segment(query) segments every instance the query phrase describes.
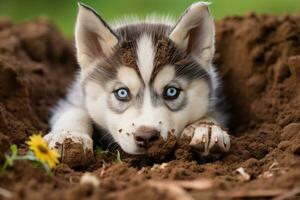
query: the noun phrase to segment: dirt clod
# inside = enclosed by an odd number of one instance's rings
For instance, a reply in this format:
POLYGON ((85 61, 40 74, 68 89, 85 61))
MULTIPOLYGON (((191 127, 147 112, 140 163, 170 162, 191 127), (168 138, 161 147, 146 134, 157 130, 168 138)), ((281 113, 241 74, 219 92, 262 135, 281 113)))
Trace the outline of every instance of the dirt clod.
POLYGON ((170 133, 166 141, 161 137, 149 148, 147 152, 148 154, 148 156, 158 159, 163 159, 174 150, 175 145, 177 140, 175 135, 171 134, 170 133))
POLYGON ((90 150, 84 149, 81 143, 79 143, 73 142, 70 138, 66 138, 68 139, 65 139, 62 145, 62 162, 67 164, 71 167, 74 168, 79 167, 86 166, 91 163, 91 162, 93 159, 93 152, 90 150))

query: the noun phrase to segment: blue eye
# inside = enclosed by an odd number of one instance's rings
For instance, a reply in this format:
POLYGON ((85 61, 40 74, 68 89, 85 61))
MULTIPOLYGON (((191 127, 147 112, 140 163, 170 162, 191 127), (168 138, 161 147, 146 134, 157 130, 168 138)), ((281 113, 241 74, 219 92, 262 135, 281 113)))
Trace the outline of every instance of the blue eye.
POLYGON ((172 87, 166 87, 164 91, 163 98, 164 96, 164 99, 168 100, 172 100, 176 99, 179 95, 180 93, 180 89, 179 89, 175 87, 171 86, 172 87))
POLYGON ((130 94, 128 89, 126 88, 121 88, 116 90, 115 89, 114 94, 115 96, 118 100, 123 101, 129 101, 130 99, 130 94))

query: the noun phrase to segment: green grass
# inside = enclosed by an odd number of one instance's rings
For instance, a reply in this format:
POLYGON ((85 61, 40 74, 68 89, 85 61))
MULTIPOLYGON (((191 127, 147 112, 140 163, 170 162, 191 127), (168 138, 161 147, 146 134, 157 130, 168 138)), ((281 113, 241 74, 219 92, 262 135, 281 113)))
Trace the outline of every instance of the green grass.
MULTIPOLYGON (((53 20, 67 35, 72 36, 77 9, 77 5, 75 0, 12 0, 0 0, 0 15, 9 17, 16 21, 22 21, 34 18, 38 16, 47 16, 53 20)), ((168 13, 175 16, 179 16, 194 0, 83 0, 81 1, 93 7, 101 14, 103 18, 109 21, 122 16, 127 15, 136 14, 142 16, 151 13, 168 13)), ((219 19, 225 16, 232 15, 242 15, 248 12, 253 11, 260 13, 280 14, 287 13, 299 13, 300 9, 300 0, 212 0, 211 8, 215 18, 219 19)))
POLYGON ((108 150, 104 150, 102 147, 98 146, 96 146, 95 153, 95 155, 104 155, 106 154, 112 156, 114 158, 113 161, 115 163, 122 163, 121 155, 119 151, 117 150, 112 152, 108 150))

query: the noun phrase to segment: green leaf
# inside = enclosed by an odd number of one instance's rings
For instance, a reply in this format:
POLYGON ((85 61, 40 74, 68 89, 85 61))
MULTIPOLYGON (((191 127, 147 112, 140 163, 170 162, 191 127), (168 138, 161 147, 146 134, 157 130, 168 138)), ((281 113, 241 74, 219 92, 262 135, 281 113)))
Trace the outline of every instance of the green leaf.
POLYGON ((12 146, 11 144, 10 150, 11 148, 11 153, 13 157, 16 157, 18 153, 18 150, 17 145, 13 144, 12 146))
POLYGON ((2 167, 1 168, 1 172, 5 171, 7 168, 8 167, 12 167, 14 163, 14 161, 18 158, 17 153, 18 155, 18 150, 16 145, 14 144, 10 146, 11 154, 12 155, 5 155, 5 161, 2 167))
POLYGON ((118 163, 122 163, 120 152, 117 150, 115 162, 118 163))
POLYGON ((13 163, 14 159, 10 156, 6 155, 5 158, 6 161, 4 162, 6 162, 8 166, 11 166, 9 167, 13 166, 13 163))
POLYGON ((101 147, 100 146, 96 146, 95 153, 96 155, 107 154, 110 152, 106 150, 105 150, 101 147))

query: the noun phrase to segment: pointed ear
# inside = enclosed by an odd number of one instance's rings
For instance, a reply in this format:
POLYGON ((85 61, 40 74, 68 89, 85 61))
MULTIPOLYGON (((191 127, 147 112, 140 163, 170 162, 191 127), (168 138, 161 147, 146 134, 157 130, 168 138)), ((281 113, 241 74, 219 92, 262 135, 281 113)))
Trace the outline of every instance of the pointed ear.
POLYGON ((208 7, 209 3, 205 2, 199 2, 190 6, 182 16, 178 22, 173 29, 169 37, 178 47, 189 53, 194 57, 201 63, 202 63, 206 66, 210 66, 211 61, 212 61, 215 49, 214 45, 215 41, 215 29, 213 19, 211 15, 208 7))
POLYGON ((112 52, 114 46, 118 45, 118 39, 116 35, 101 18, 94 10, 87 6, 79 3, 78 5, 79 7, 76 24, 75 31, 75 39, 77 54, 77 59, 82 69, 85 69, 91 66, 93 62, 97 61, 109 56, 112 52))

